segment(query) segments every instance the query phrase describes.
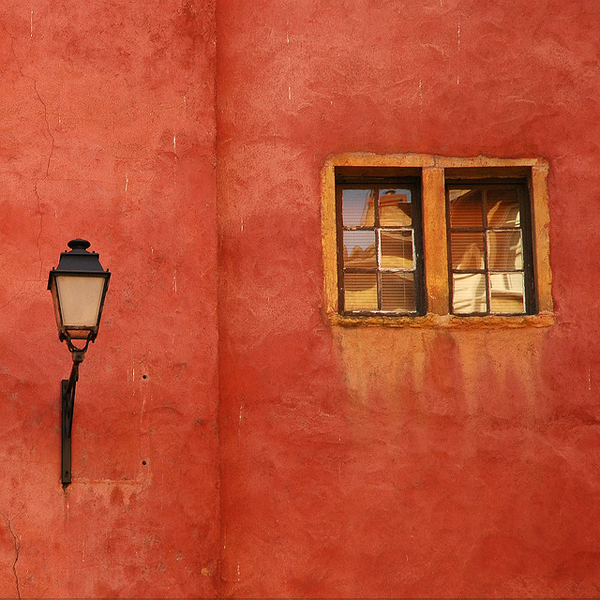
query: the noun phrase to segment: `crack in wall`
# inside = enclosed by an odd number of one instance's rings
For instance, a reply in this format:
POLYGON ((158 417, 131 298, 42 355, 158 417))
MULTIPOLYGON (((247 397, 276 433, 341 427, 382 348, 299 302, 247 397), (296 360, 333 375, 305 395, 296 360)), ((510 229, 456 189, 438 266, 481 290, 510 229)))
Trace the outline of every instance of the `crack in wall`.
POLYGON ((35 179, 34 188, 34 192, 37 202, 37 212, 39 219, 39 228, 36 242, 40 264, 39 277, 42 277, 43 264, 41 255, 40 242, 43 226, 43 213, 41 207, 41 198, 38 189, 39 181, 48 179, 49 175, 50 166, 55 147, 55 139, 52 133, 48 119, 48 112, 47 105, 40 95, 37 84, 37 79, 24 73, 23 67, 18 58, 15 48, 15 37, 4 27, 5 30, 11 40, 11 49, 19 74, 24 78, 32 82, 35 95, 43 108, 43 114, 45 126, 45 135, 50 141, 50 147, 47 159, 44 176, 40 178, 35 179))
POLYGON ((10 519, 3 514, 1 512, 0 515, 6 522, 10 533, 12 537, 15 551, 15 558, 13 562, 12 569, 15 581, 17 596, 16 596, 19 600, 23 597, 21 595, 20 584, 16 566, 19 559, 21 544, 21 540, 15 533, 12 527, 12 523, 10 519))
MULTIPOLYGON (((47 160, 45 174, 43 179, 48 179, 50 166, 55 147, 55 139, 51 132, 47 112, 47 106, 40 94, 37 87, 37 80, 34 78, 23 74, 21 67, 19 67, 22 76, 29 79, 33 82, 34 91, 39 101, 43 107, 44 122, 45 122, 47 134, 50 140, 50 149, 47 160)), ((39 194, 38 187, 40 179, 36 179, 34 187, 34 190, 37 201, 37 210, 39 218, 39 228, 36 243, 38 251, 38 255, 40 266, 39 276, 41 279, 43 266, 40 246, 40 242, 43 226, 43 215, 41 207, 41 198, 39 194)))
POLYGON ((50 140, 50 149, 47 161, 46 170, 45 174, 44 179, 48 179, 51 160, 54 152, 55 146, 55 139, 51 131, 48 119, 47 110, 47 106, 40 94, 37 87, 37 80, 34 78, 23 74, 20 67, 20 71, 24 78, 30 79, 33 83, 35 93, 39 101, 43 107, 44 119, 46 127, 46 131, 50 140))
POLYGON ((42 233, 43 225, 43 216, 41 208, 41 199, 38 190, 38 185, 40 180, 39 179, 35 181, 34 188, 34 192, 36 197, 37 203, 37 213, 39 217, 39 228, 36 240, 36 244, 38 253, 38 258, 40 263, 39 276, 40 280, 42 278, 43 262, 42 263, 41 249, 40 242, 42 233))

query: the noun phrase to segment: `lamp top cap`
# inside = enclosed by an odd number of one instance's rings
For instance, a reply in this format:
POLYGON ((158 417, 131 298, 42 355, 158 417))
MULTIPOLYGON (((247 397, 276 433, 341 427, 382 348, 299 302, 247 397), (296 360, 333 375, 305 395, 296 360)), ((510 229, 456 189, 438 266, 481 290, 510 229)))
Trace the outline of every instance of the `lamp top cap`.
POLYGON ((74 251, 86 251, 91 245, 89 241, 80 238, 76 238, 68 242, 68 246, 74 251))
POLYGON ((80 238, 76 238, 67 243, 71 250, 61 253, 58 266, 50 271, 48 285, 48 289, 51 289, 52 279, 58 275, 84 275, 97 276, 101 274, 107 281, 110 276, 109 271, 103 269, 100 263, 98 254, 87 250, 90 245, 88 241, 80 238))

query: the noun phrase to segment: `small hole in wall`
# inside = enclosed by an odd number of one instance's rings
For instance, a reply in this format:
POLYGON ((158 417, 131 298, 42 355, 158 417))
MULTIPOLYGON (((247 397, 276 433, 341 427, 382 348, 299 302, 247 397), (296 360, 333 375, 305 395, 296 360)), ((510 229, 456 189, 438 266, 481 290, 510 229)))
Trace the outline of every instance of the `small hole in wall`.
POLYGON ((144 467, 147 463, 147 461, 146 460, 142 460, 142 465, 144 465, 144 467))
POLYGON ((148 376, 145 374, 143 376, 142 374, 142 379, 146 380, 148 376))

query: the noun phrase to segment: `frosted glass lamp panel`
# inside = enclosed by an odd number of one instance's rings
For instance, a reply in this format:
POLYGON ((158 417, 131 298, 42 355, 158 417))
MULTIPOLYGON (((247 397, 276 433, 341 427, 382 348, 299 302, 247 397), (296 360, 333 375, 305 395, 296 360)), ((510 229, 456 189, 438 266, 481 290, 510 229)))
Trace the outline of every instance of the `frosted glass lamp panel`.
POLYGON ((488 231, 488 245, 489 267, 494 270, 507 270, 512 269, 519 270, 523 269, 523 254, 522 237, 520 229, 512 231, 488 231))
POLYGON ((98 324, 98 320, 102 299, 105 282, 105 277, 77 276, 64 276, 56 275, 56 286, 60 305, 63 326, 67 328, 74 327, 95 328, 98 324))
POLYGON ((381 189, 379 197, 379 221, 381 226, 412 226, 412 195, 411 190, 405 189, 381 189))
POLYGON ((490 312, 497 314, 513 314, 517 313, 521 314, 525 312, 525 308, 524 273, 519 273, 496 273, 490 275, 490 312))
POLYGON ((378 306, 377 293, 377 276, 373 273, 344 273, 344 303, 346 311, 370 311, 377 310, 378 306))
POLYGON ((344 227, 370 227, 374 226, 374 191, 371 189, 343 189, 342 194, 342 219, 344 227))
POLYGON ((485 275, 474 273, 453 273, 453 298, 452 302, 454 314, 460 314, 483 313, 487 312, 486 289, 486 280, 485 275))
POLYGON ((460 190, 453 189, 449 191, 450 207, 450 224, 452 228, 475 227, 483 227, 482 197, 481 191, 468 189, 460 190))

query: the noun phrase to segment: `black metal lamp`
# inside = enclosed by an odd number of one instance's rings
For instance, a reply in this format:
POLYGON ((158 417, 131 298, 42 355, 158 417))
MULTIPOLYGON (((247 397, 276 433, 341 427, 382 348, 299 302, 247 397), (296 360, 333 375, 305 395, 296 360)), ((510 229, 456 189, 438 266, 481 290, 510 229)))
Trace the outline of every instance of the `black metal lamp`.
POLYGON ((76 239, 69 242, 70 251, 62 253, 57 267, 49 272, 48 288, 52 293, 60 341, 66 341, 72 356, 73 363, 70 378, 62 381, 62 481, 64 488, 71 483, 71 436, 76 383, 78 379, 78 370, 90 342, 94 342, 97 335, 105 297, 111 273, 101 267, 98 254, 87 250, 90 244, 87 240, 76 239))

